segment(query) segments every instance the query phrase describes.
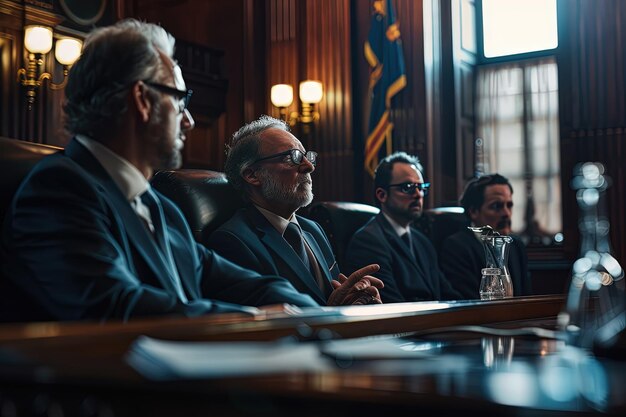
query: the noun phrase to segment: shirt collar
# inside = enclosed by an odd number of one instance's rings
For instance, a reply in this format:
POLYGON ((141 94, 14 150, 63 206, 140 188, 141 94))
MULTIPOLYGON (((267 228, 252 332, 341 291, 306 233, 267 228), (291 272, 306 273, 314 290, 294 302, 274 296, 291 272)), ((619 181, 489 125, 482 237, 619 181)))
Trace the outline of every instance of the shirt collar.
POLYGON ((150 188, 150 184, 139 170, 127 160, 123 158, 104 145, 84 135, 76 135, 76 140, 82 145, 96 158, 118 187, 129 202, 132 201, 150 188))
POLYGON ((295 214, 291 215, 290 219, 286 219, 272 212, 257 205, 255 206, 259 211, 281 235, 283 235, 289 223, 295 223, 300 229, 300 226, 296 218, 295 214))
POLYGON ((400 237, 406 233, 410 233, 410 224, 405 227, 404 227, 399 224, 389 216, 386 213, 382 212, 383 216, 385 217, 392 227, 398 236, 400 237))

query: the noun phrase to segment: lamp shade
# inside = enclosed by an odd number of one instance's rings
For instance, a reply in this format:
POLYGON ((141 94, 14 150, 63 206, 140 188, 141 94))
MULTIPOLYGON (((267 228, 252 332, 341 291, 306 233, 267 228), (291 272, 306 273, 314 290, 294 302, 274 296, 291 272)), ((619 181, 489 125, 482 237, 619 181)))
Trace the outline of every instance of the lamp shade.
POLYGON ((63 65, 70 66, 77 60, 80 55, 82 47, 82 42, 76 39, 72 38, 65 38, 57 41, 55 48, 55 56, 58 62, 63 65))
POLYGON ((300 83, 299 90, 300 100, 304 103, 316 104, 320 102, 323 96, 323 86, 321 82, 311 80, 307 80, 300 83))
POLYGON ((286 107, 290 106, 293 101, 293 86, 286 84, 278 84, 271 87, 271 101, 274 106, 279 107, 286 107))
POLYGON ((53 34, 50 28, 42 26, 27 26, 25 29, 24 42, 25 48, 32 53, 40 53, 44 54, 49 52, 52 47, 52 38, 53 34))

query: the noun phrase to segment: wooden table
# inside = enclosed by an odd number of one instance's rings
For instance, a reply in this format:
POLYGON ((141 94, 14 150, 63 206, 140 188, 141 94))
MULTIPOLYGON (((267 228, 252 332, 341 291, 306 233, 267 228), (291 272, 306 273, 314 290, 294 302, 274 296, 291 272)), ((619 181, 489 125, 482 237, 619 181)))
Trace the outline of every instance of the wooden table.
POLYGON ((304 310, 301 316, 278 314, 257 318, 234 315, 209 316, 196 319, 172 318, 141 320, 130 323, 41 323, 0 326, 0 416, 9 415, 246 415, 262 413, 277 415, 341 415, 368 414, 454 415, 472 413, 484 415, 551 415, 574 412, 593 414, 601 411, 618 415, 626 409, 625 395, 626 367, 624 363, 595 358, 582 352, 568 349, 560 340, 532 337, 502 337, 460 332, 441 332, 434 330, 467 325, 488 325, 495 329, 513 329, 525 326, 553 328, 564 301, 562 296, 538 296, 486 302, 412 303, 381 306, 326 308, 319 310, 304 310), (329 336, 351 338, 392 333, 413 348, 428 353, 424 358, 405 360, 335 361, 326 370, 283 372, 277 375, 209 378, 177 381, 149 381, 124 361, 130 346, 141 335, 167 340, 190 341, 269 341, 291 336, 309 344, 329 336))

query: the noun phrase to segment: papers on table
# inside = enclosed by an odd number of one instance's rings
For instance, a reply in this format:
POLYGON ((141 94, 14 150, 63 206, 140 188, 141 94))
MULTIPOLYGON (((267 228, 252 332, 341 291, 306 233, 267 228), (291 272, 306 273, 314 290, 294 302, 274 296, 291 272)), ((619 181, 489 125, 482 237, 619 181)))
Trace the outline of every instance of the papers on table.
POLYGON ((415 359, 430 356, 427 352, 415 348, 415 344, 409 341, 397 338, 365 338, 315 342, 278 341, 272 342, 182 342, 166 341, 142 336, 133 343, 126 357, 129 364, 147 378, 157 380, 188 379, 264 375, 299 372, 323 372, 332 370, 348 361, 353 362, 384 359, 415 359))

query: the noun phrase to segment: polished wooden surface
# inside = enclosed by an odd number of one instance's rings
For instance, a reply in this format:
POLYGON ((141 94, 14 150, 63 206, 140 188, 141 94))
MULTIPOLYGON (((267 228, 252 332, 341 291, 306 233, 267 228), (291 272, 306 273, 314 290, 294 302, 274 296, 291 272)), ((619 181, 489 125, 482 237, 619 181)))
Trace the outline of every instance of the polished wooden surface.
POLYGON ((459 326, 488 325, 487 331, 493 333, 529 326, 551 329, 563 304, 562 296, 541 296, 489 302, 423 303, 323 309, 318 316, 307 310, 297 317, 274 312, 265 317, 246 317, 235 315, 211 316, 195 319, 154 319, 123 323, 43 323, 0 326, 0 410, 9 407, 21 412, 13 415, 49 415, 58 408, 66 415, 250 415, 264 410, 275 415, 344 415, 377 413, 450 415, 469 412, 484 415, 566 413, 573 411, 588 413, 605 412, 618 414, 625 410, 622 385, 626 380, 625 363, 593 358, 587 352, 569 349, 559 339, 538 337, 533 334, 511 337, 506 334, 484 334, 461 331, 477 329, 459 326), (326 359, 328 367, 312 372, 296 371, 264 376, 152 382, 138 373, 126 362, 129 348, 139 335, 146 335, 161 339, 199 341, 290 340, 296 347, 308 342, 323 346, 325 336, 358 337, 394 333, 407 349, 425 353, 417 359, 367 360, 326 359))

